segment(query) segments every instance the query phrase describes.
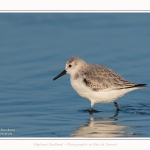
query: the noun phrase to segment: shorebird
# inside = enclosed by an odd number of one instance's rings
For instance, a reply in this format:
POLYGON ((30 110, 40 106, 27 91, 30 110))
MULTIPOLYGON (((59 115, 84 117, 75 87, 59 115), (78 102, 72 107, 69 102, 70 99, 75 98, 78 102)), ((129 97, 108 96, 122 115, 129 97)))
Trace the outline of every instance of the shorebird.
POLYGON ((104 66, 95 64, 89 64, 80 58, 76 57, 71 57, 67 62, 65 68, 65 70, 63 71, 52 80, 54 80, 66 74, 70 74, 70 81, 72 86, 77 93, 82 97, 88 99, 91 103, 90 107, 89 112, 93 112, 93 107, 95 103, 104 103, 113 102, 115 107, 116 107, 116 110, 119 110, 119 107, 116 101, 117 99, 118 98, 129 92, 134 90, 139 89, 146 87, 146 84, 138 84, 132 83, 128 81, 123 78, 118 74, 112 70, 104 66))

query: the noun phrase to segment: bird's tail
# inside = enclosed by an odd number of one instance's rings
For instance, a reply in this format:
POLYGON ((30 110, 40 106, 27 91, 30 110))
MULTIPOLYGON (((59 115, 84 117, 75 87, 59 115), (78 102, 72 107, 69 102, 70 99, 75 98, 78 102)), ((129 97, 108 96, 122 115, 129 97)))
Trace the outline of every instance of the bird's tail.
POLYGON ((147 84, 136 84, 132 87, 136 87, 139 88, 137 87, 142 88, 147 87, 147 84))

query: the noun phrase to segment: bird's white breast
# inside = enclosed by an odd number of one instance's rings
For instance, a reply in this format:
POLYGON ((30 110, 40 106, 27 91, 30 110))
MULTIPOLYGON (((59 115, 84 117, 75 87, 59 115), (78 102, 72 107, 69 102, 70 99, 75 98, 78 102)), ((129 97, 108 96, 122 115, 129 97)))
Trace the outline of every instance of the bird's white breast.
POLYGON ((78 94, 82 97, 90 100, 91 102, 96 103, 106 103, 114 101, 118 98, 122 96, 132 90, 135 90, 133 89, 123 89, 119 90, 107 89, 98 91, 94 91, 84 84, 83 79, 81 78, 79 78, 75 80, 74 78, 70 78, 71 84, 72 86, 78 94))

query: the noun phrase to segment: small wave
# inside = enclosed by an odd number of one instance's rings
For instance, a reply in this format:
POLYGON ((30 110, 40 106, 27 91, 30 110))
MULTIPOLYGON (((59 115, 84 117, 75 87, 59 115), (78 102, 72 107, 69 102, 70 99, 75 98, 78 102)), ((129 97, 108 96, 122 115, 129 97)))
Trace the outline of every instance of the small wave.
POLYGON ((121 112, 132 114, 146 115, 150 115, 150 104, 143 103, 139 103, 135 105, 128 105, 120 107, 121 108, 121 112))

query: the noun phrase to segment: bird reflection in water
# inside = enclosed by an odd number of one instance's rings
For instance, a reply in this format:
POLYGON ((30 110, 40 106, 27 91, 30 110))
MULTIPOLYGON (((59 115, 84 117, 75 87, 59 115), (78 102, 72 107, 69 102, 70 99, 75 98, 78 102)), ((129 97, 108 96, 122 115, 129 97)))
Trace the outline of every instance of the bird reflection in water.
POLYGON ((105 138, 110 137, 108 138, 117 137, 128 137, 134 135, 133 133, 129 131, 130 126, 122 126, 117 124, 119 121, 116 119, 112 117, 110 118, 93 118, 93 116, 91 116, 89 122, 86 124, 82 126, 81 126, 70 135, 73 137, 82 137, 93 138, 91 137, 99 138, 97 137, 105 138))

